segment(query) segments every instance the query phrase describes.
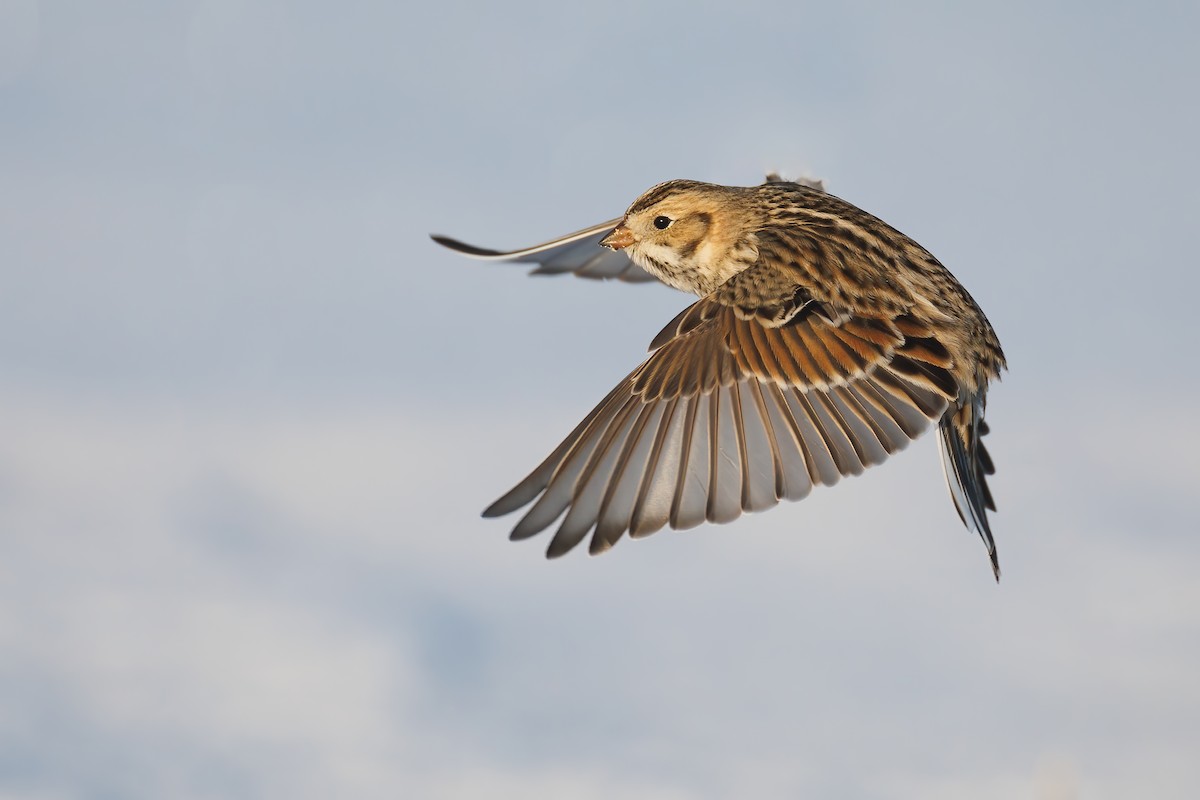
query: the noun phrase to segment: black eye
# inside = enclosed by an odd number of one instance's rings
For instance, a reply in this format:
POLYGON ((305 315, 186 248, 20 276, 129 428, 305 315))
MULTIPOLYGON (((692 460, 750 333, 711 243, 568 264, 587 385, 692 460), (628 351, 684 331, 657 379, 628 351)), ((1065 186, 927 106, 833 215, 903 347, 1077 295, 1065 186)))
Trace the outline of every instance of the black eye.
POLYGON ((660 230, 665 230, 673 222, 669 217, 659 215, 652 221, 655 227, 660 230))

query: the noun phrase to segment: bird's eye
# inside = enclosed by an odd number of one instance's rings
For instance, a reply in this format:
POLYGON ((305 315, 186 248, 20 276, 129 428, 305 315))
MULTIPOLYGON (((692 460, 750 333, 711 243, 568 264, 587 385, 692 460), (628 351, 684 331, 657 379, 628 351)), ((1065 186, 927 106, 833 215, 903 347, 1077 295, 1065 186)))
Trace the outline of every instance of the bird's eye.
POLYGON ((666 216, 659 215, 652 221, 655 227, 660 230, 664 230, 672 224, 672 219, 666 216))

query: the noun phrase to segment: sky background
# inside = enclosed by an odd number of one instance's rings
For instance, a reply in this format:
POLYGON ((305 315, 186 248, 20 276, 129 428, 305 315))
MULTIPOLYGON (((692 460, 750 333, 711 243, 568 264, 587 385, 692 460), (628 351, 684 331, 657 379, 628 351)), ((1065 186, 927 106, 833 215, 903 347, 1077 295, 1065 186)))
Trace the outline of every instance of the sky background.
POLYGON ((1195 3, 829 3, 649 4, 206 2, 0 2, 0 798, 727 798, 1193 798, 1200 789, 1200 533, 1196 347, 1200 9, 1195 3), (649 340, 688 300, 664 288, 523 277, 523 268, 468 261, 429 242, 430 231, 498 247, 526 245, 616 216, 647 186, 676 176, 747 185, 770 169, 822 177, 833 192, 889 221, 936 253, 988 311, 1012 365, 989 404, 1002 583, 994 584, 981 543, 958 524, 930 438, 861 477, 736 524, 625 542, 601 558, 542 559, 545 540, 506 542, 512 520, 479 520, 478 512, 538 463, 644 353, 649 340))

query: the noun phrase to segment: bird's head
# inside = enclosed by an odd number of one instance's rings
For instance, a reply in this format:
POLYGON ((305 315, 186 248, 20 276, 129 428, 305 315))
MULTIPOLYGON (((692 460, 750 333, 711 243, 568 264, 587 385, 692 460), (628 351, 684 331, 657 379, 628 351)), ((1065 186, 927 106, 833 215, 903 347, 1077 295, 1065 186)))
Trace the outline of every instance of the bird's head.
POLYGON ((746 246, 752 235, 752 219, 741 189, 685 180, 673 180, 652 187, 631 204, 620 224, 599 243, 603 246, 625 251, 633 261, 665 282, 682 290, 704 295, 753 262, 752 256, 747 262, 746 246))

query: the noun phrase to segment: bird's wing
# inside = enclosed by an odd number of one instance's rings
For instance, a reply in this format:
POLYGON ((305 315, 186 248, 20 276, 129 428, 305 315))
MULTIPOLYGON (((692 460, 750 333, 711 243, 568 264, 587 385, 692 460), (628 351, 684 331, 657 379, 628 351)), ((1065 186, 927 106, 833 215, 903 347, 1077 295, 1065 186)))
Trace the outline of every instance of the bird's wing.
POLYGON ((593 554, 608 550, 625 532, 640 538, 665 526, 684 530, 704 522, 729 522, 745 511, 763 511, 783 499, 800 500, 817 484, 833 485, 844 475, 858 474, 905 446, 941 416, 958 394, 948 354, 929 329, 907 316, 872 318, 858 316, 831 321, 810 307, 780 326, 722 302, 715 293, 688 307, 655 340, 658 349, 611 392, 533 473, 483 513, 497 517, 533 503, 510 536, 521 540, 542 531, 567 512, 548 546, 548 556, 562 555, 592 533, 589 549, 593 554))
MULTIPOLYGON (((619 217, 534 246, 506 252, 471 245, 441 234, 431 234, 431 238, 440 245, 468 256, 491 261, 537 264, 530 274, 539 275, 552 275, 572 273, 579 277, 594 279, 615 279, 630 283, 646 283, 658 280, 632 262, 625 253, 600 247, 598 242, 620 222, 619 217)), ((793 182, 823 191, 823 183, 818 179, 800 178, 793 182)), ((767 174, 765 183, 787 182, 776 173, 767 174)))
POLYGON ((623 251, 615 251, 599 246, 599 241, 619 223, 621 219, 614 219, 538 245, 514 251, 504 252, 473 246, 442 235, 430 235, 435 242, 466 255, 486 260, 521 263, 533 263, 538 265, 530 275, 573 273, 579 277, 595 279, 615 279, 632 283, 652 282, 657 279, 633 263, 623 251))

